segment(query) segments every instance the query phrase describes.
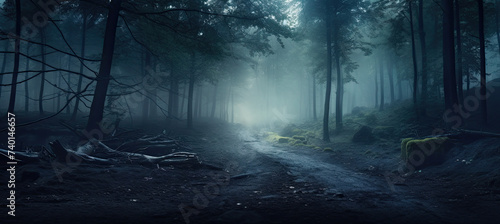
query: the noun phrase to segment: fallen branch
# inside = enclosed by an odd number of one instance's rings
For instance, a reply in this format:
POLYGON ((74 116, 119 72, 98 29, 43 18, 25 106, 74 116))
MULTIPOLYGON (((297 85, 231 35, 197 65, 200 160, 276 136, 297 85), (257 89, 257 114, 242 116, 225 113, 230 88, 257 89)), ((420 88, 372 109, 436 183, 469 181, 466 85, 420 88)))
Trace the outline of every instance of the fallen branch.
MULTIPOLYGON (((12 152, 16 153, 14 154, 15 158, 14 161, 21 162, 31 162, 38 161, 38 154, 36 153, 30 153, 17 151, 10 151, 12 155, 12 152)), ((4 149, 0 149, 0 155, 4 156, 10 161, 9 155, 9 151, 4 149)))

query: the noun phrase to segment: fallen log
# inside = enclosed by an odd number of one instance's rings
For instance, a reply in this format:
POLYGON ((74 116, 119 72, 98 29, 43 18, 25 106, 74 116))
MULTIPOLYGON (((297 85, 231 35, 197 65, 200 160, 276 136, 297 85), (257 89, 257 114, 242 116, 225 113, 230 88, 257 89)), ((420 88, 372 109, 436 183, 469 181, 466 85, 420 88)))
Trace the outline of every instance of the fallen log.
MULTIPOLYGON (((12 161, 21 162, 25 162, 25 163, 37 161, 39 160, 38 154, 36 153, 30 153, 18 151, 11 151, 10 155, 13 152, 15 153, 14 156, 15 159, 12 161)), ((0 155, 5 156, 7 159, 7 161, 10 161, 9 152, 9 150, 1 149, 0 150, 0 155)))
POLYGON ((98 164, 103 165, 110 165, 115 163, 117 162, 113 159, 107 159, 95 157, 76 151, 64 148, 61 143, 57 140, 53 142, 48 143, 51 148, 55 156, 55 160, 59 162, 65 163, 70 162, 74 162, 74 160, 80 161, 84 161, 88 163, 98 164))
POLYGON ((170 165, 181 162, 192 161, 199 163, 197 155, 195 153, 183 152, 178 152, 160 156, 152 156, 144 154, 118 151, 109 147, 100 141, 93 139, 85 145, 80 147, 77 151, 70 150, 63 147, 59 141, 56 141, 49 143, 54 154, 55 154, 56 160, 63 162, 68 160, 68 158, 73 159, 78 159, 89 163, 106 164, 113 164, 122 162, 126 162, 142 164, 161 165, 170 165), (94 151, 98 145, 106 152, 103 154, 109 158, 104 158, 92 156, 85 153, 85 152, 94 151))

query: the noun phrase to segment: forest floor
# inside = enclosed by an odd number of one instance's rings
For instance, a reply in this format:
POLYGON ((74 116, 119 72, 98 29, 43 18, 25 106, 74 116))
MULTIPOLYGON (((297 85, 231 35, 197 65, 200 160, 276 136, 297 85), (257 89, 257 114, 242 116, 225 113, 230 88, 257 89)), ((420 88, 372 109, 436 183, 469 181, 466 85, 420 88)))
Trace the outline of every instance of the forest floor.
MULTIPOLYGON (((313 136, 308 137, 308 143, 294 145, 275 142, 268 138, 273 135, 268 130, 256 129, 214 121, 198 122, 194 130, 185 129, 182 124, 170 126, 168 130, 162 131, 161 125, 152 125, 145 130, 134 129, 133 136, 163 134, 179 140, 198 155, 198 159, 209 167, 177 164, 169 166, 145 166, 133 163, 112 165, 71 164, 65 173, 58 175, 57 169, 47 162, 28 164, 20 163, 16 169, 16 217, 6 217, 9 210, 4 206, 1 216, 2 223, 215 223, 496 223, 500 218, 500 140, 496 138, 486 138, 475 141, 458 143, 449 151, 446 162, 438 166, 431 167, 403 176, 398 174, 400 149, 399 136, 388 139, 380 139, 369 144, 353 143, 350 140, 355 130, 348 125, 342 134, 334 135, 331 143, 323 143, 313 136)), ((58 138, 69 148, 76 141, 73 133, 62 128, 53 120, 17 130, 18 138, 26 148, 35 144, 43 145, 58 138)), ((4 197, 8 197, 6 172, 2 172, 1 192, 4 197)), ((152 153, 165 154, 172 153, 156 149, 152 153)), ((115 147, 117 143, 109 142, 109 147, 115 147)))

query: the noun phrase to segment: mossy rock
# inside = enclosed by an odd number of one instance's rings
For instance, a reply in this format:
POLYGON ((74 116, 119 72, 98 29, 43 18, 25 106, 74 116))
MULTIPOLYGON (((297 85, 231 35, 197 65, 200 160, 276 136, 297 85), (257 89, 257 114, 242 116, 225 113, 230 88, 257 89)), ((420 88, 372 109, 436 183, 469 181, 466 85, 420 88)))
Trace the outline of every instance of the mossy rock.
POLYGON ((307 139, 303 136, 296 136, 296 135, 291 138, 298 140, 304 141, 307 139))
POLYGON ((286 137, 281 137, 279 138, 278 139, 278 143, 289 143, 290 142, 290 138, 286 137))
POLYGON ((401 159, 406 160, 406 146, 408 142, 409 141, 414 139, 412 138, 404 138, 403 140, 402 138, 401 145, 401 159))
POLYGON ((352 140, 353 142, 364 143, 370 143, 374 141, 375 140, 373 134, 372 135, 372 130, 370 127, 366 126, 362 126, 353 136, 352 140))
POLYGON ((382 139, 389 139, 394 137, 396 131, 395 127, 391 126, 378 126, 374 128, 373 131, 374 136, 375 136, 382 139))
POLYGON ((407 164, 412 166, 416 169, 421 169, 429 166, 438 165, 444 162, 446 153, 448 152, 452 145, 448 137, 433 137, 432 138, 418 139, 406 138, 402 140, 401 149, 401 154, 402 158, 407 164))

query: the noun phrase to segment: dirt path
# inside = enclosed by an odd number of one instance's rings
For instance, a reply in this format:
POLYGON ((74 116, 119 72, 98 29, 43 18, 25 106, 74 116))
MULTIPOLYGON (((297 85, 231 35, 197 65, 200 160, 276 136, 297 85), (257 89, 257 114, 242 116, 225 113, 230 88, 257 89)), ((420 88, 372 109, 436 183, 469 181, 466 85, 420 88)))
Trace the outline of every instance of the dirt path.
MULTIPOLYGON (((273 223, 303 223, 307 222, 332 223, 356 222, 361 223, 467 223, 481 221, 482 223, 495 222, 493 209, 476 208, 472 209, 462 205, 453 200, 440 200, 439 195, 444 189, 438 189, 434 187, 448 187, 440 182, 433 182, 431 186, 416 179, 391 189, 381 171, 378 175, 359 172, 340 166, 338 161, 333 160, 320 152, 306 149, 291 148, 286 146, 278 147, 258 138, 256 134, 246 129, 239 129, 238 136, 242 145, 240 155, 241 161, 251 161, 245 165, 245 171, 248 175, 246 182, 256 188, 251 190, 259 190, 259 184, 254 181, 269 183, 268 188, 281 182, 282 187, 276 186, 266 195, 250 195, 245 201, 248 205, 241 208, 228 208, 231 212, 238 211, 237 215, 228 215, 224 211, 216 209, 212 210, 211 214, 221 213, 213 223, 233 223, 245 220, 249 223, 258 223, 262 221, 273 223), (262 201, 269 198, 275 199, 262 207, 262 201), (276 172, 272 176, 265 170, 276 172), (244 218, 235 220, 235 216, 244 218), (243 217, 255 217, 249 219, 243 217), (258 220, 253 222, 247 220, 258 220), (480 211, 481 215, 476 213, 480 211)), ((229 187, 234 189, 224 196, 228 200, 239 197, 243 191, 239 185, 240 181, 235 180, 236 184, 229 187)), ((500 203, 493 201, 493 208, 500 203)), ((477 205, 482 204, 478 198, 477 205)))

